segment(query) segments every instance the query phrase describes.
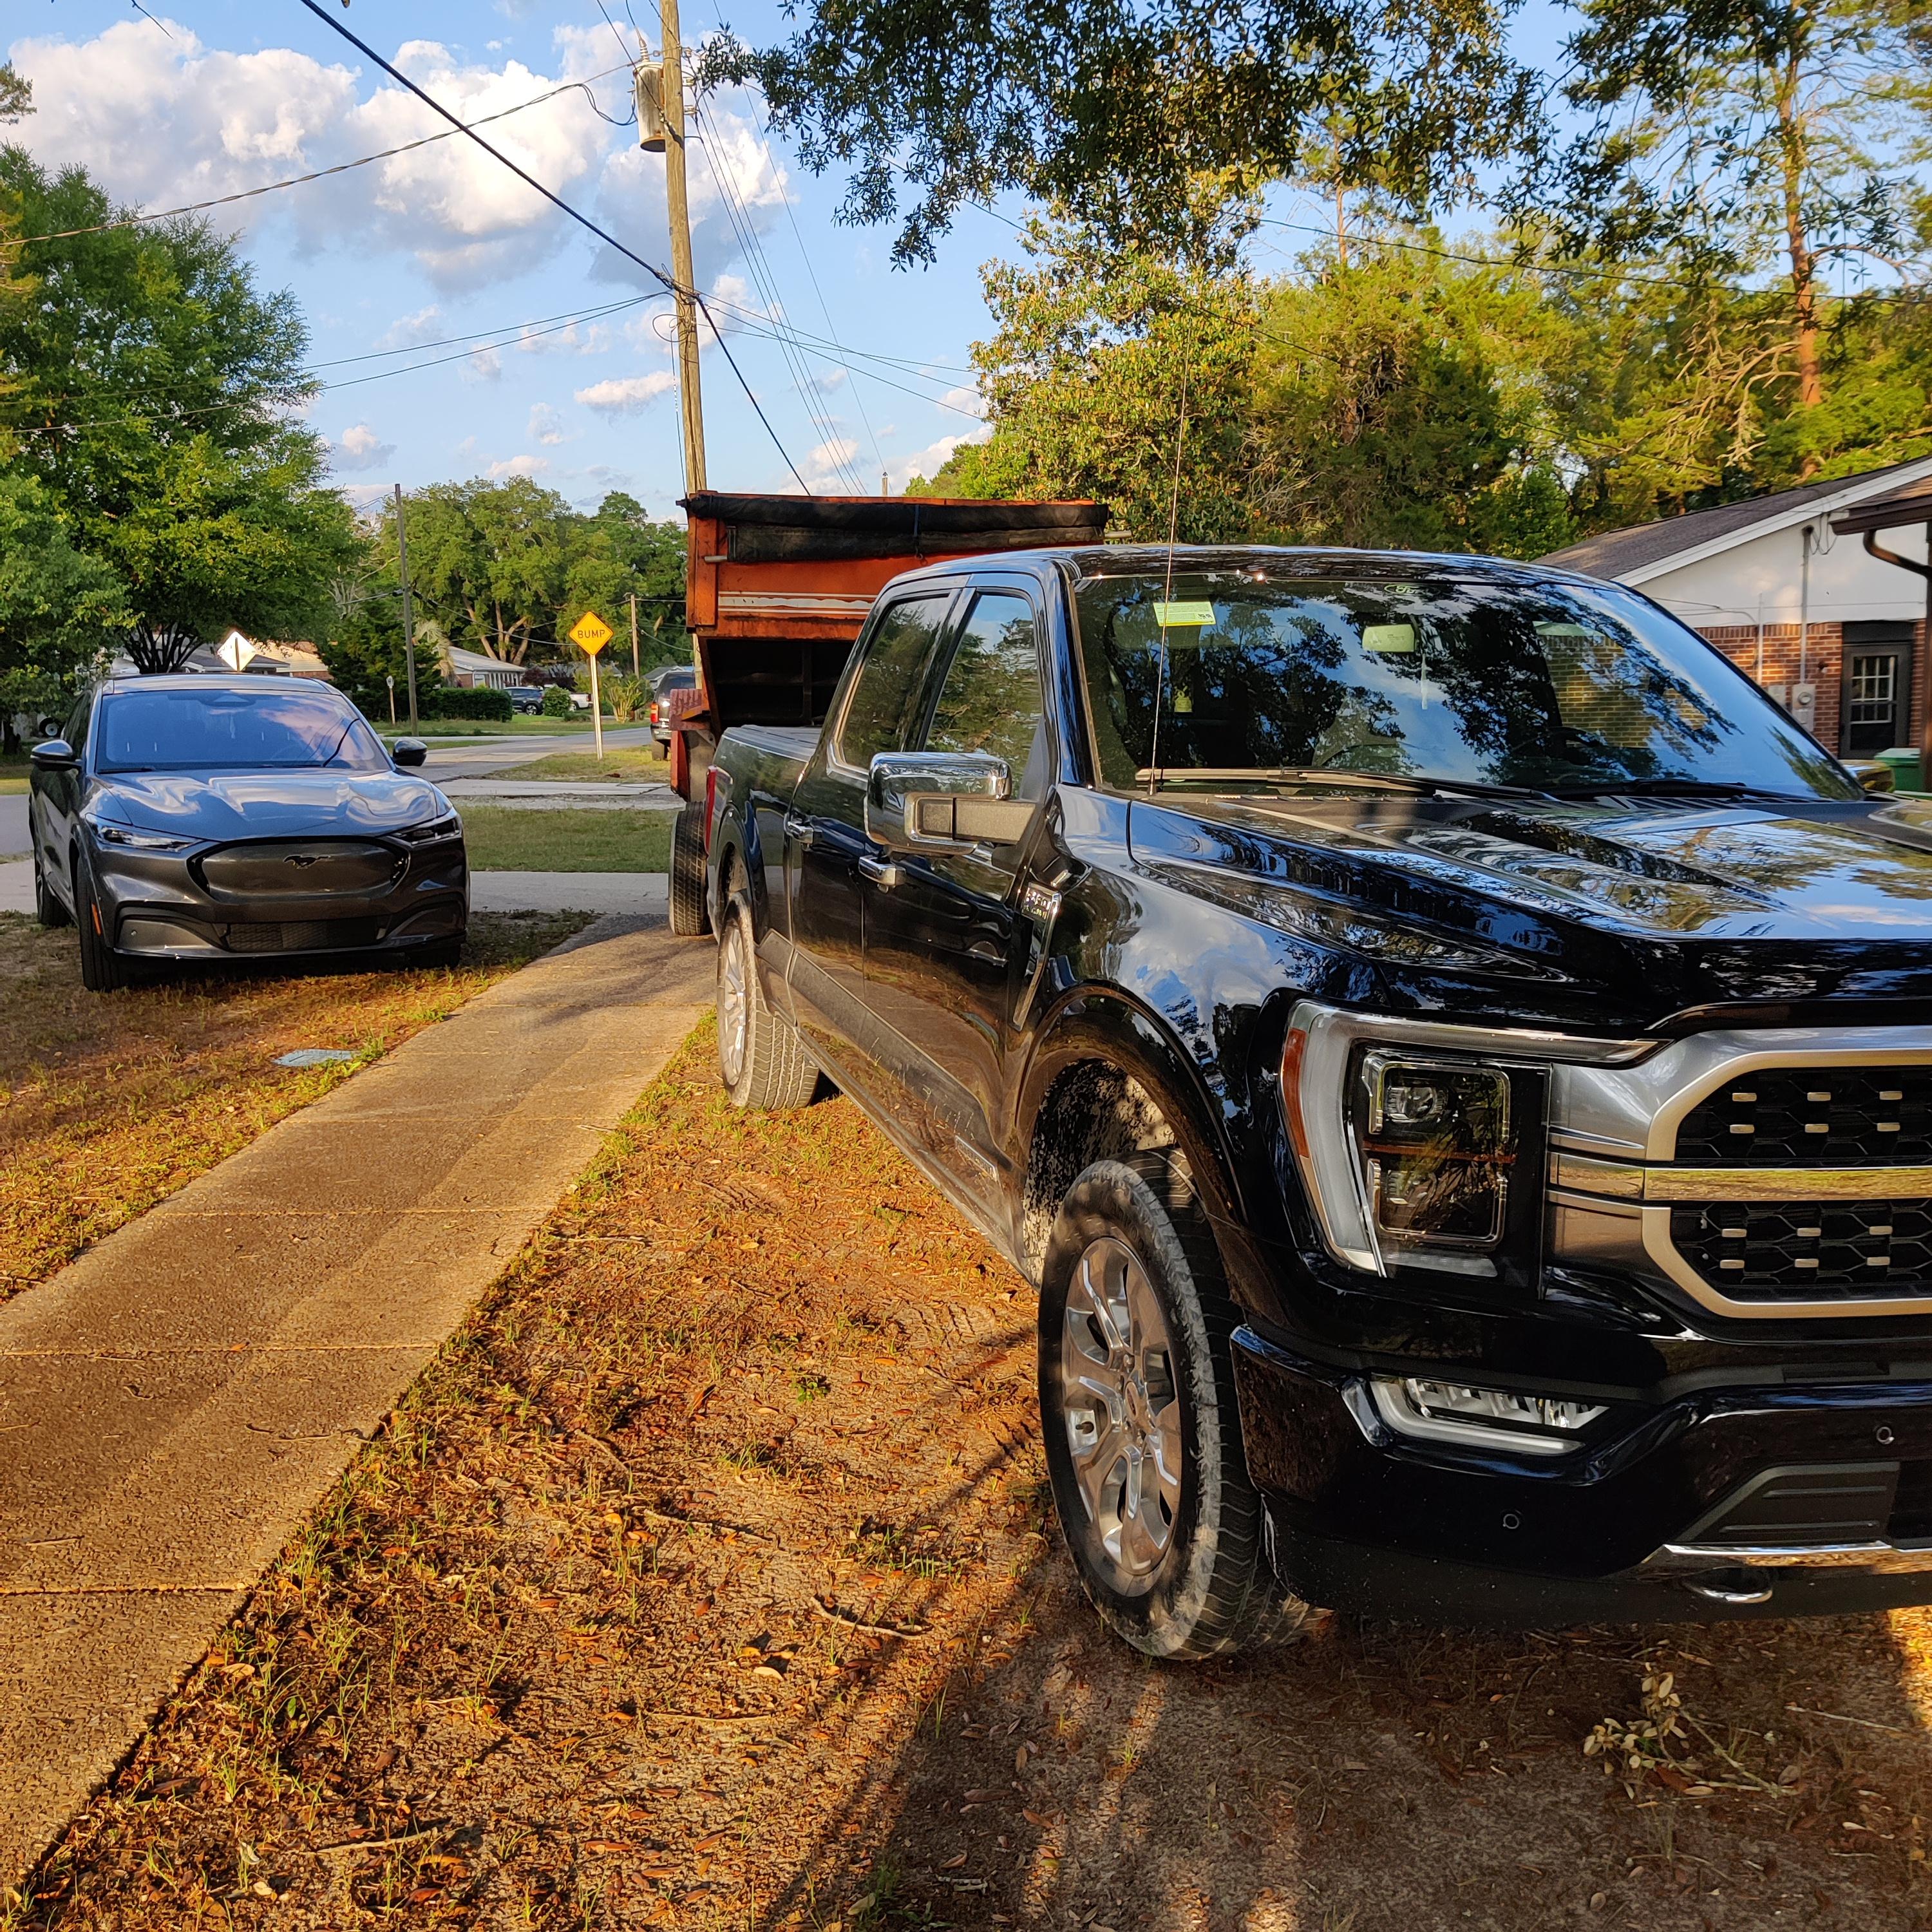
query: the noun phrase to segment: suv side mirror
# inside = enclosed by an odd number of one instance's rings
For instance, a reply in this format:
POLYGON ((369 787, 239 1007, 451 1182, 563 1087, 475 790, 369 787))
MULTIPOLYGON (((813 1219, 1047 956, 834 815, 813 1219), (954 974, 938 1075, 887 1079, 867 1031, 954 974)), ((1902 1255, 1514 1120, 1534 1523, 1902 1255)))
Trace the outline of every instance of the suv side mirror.
POLYGON ((1012 776, 1005 760, 988 753, 884 752, 874 755, 869 770, 865 813, 866 836, 887 850, 910 853, 958 851, 980 843, 1010 844, 1024 837, 1036 814, 1035 804, 1011 798, 1012 776))
POLYGON ((54 737, 33 747, 29 755, 32 766, 41 771, 71 770, 76 768, 80 760, 70 745, 62 738, 54 737))
POLYGON ((418 738, 403 737, 395 740, 392 749, 393 763, 398 767, 418 767, 425 764, 428 748, 425 742, 418 738))

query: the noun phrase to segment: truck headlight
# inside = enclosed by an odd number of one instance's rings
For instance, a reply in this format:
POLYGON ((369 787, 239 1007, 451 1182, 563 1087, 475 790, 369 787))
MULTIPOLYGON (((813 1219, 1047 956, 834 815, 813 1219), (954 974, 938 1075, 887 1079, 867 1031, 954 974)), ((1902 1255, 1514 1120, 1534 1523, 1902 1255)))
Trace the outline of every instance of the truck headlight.
MULTIPOLYGON (((1304 1002, 1292 1017, 1282 1062, 1282 1097, 1292 1144, 1324 1244, 1338 1260, 1383 1275, 1396 1265, 1492 1278, 1510 1234, 1526 1136, 1540 1125, 1544 1070, 1438 1052, 1432 1040, 1414 1048, 1388 1042, 1401 1024, 1304 1002)), ((1453 1038, 1456 1030, 1445 1024, 1413 1030, 1453 1038)))

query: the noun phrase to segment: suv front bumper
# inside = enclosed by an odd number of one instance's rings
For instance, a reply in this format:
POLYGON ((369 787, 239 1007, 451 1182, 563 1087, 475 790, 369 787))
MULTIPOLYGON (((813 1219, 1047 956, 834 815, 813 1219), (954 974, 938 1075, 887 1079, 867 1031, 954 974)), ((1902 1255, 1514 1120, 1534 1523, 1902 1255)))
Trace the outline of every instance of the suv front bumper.
POLYGON ((1852 1612, 1932 1601, 1932 1380, 1706 1386, 1613 1405, 1577 1449, 1558 1458, 1456 1448, 1399 1436, 1378 1420, 1363 1372, 1316 1363, 1243 1327, 1234 1336, 1234 1360, 1249 1472, 1268 1504, 1276 1567, 1286 1585, 1310 1600, 1352 1612, 1475 1622, 1688 1618, 1852 1612))

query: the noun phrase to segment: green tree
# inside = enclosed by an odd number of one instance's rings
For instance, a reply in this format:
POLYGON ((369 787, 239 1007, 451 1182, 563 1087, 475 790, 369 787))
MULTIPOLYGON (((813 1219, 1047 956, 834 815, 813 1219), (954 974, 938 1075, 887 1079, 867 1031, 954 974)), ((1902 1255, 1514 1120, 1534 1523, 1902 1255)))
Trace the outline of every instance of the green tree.
POLYGON ((112 643, 124 630, 130 616, 122 585, 110 567, 75 548, 50 492, 36 478, 16 469, 0 471, 0 742, 14 749, 15 716, 38 716, 64 711, 79 688, 103 667, 112 643))
POLYGON ((1340 145, 1340 170, 1352 183, 1378 182, 1414 214, 1473 188, 1486 166, 1514 152, 1535 120, 1538 85, 1508 52, 1508 0, 1421 0, 1403 8, 1363 0, 1052 0, 1026 6, 972 0, 806 0, 802 27, 786 44, 756 52, 726 37, 702 63, 706 81, 754 80, 808 167, 849 171, 844 215, 862 224, 889 220, 912 197, 894 252, 898 260, 928 256, 959 206, 1015 188, 1123 238, 1172 247, 1184 229, 1192 184, 1204 174, 1231 169, 1254 181, 1303 175, 1310 152, 1340 145))
POLYGON ((594 610, 619 633, 608 650, 606 662, 628 663, 628 597, 638 597, 640 668, 690 659, 691 647, 684 621, 686 541, 682 525, 652 521, 635 498, 614 491, 604 498, 593 515, 577 520, 572 531, 565 597, 556 635, 565 636, 585 610, 594 610))
POLYGON ((16 244, 16 272, 32 279, 34 298, 0 306, 0 364, 14 386, 0 401, 0 420, 16 443, 16 463, 48 487, 79 546, 113 568, 125 588, 131 619, 126 647, 142 670, 169 670, 231 626, 259 634, 298 637, 323 627, 328 582, 354 554, 352 520, 340 496, 324 487, 325 448, 289 411, 314 392, 304 365, 307 332, 290 296, 260 292, 231 241, 197 221, 110 227, 119 213, 78 169, 50 176, 16 146, 0 148, 0 191, 26 236, 66 236, 16 244))
POLYGON ((1793 417, 1779 439, 1778 468, 1799 478, 1818 472, 1842 425, 1804 421, 1826 404, 1832 304, 1824 273, 1834 261, 1858 262, 1907 282, 1926 257, 1925 196, 1916 169, 1932 154, 1932 14, 1917 0, 1582 0, 1582 25, 1570 41, 1569 100, 1598 121, 1540 190, 1570 237, 1621 254, 1666 251, 1677 269, 1718 284, 1724 327, 1713 336, 1709 314, 1698 319, 1729 406, 1750 439, 1780 412, 1793 417))
POLYGON ((993 431, 988 442, 962 446, 929 485, 916 478, 909 490, 973 496, 1093 497, 1107 503, 1115 526, 1136 539, 1232 540, 1250 532, 1253 511, 1245 492, 1258 310, 1253 285, 1228 270, 1230 257, 1222 245, 1183 262, 1136 243, 1118 249, 1090 226, 1035 220, 1022 232, 1028 262, 988 264, 982 280, 998 331, 972 351, 993 431))
MULTIPOLYGON (((434 485, 405 499, 412 592, 424 614, 436 617, 453 642, 511 664, 524 664, 534 642, 548 650, 560 634, 555 627, 564 602, 573 514, 562 496, 524 478, 434 485)), ((386 512, 377 545, 394 553, 393 511, 386 512)))

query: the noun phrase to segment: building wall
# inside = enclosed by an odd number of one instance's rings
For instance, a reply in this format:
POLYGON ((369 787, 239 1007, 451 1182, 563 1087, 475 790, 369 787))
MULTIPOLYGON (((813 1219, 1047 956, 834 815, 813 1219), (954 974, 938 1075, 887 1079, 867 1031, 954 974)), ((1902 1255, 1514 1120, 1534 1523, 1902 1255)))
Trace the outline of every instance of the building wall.
MULTIPOLYGON (((1844 659, 1842 625, 1813 622, 1806 632, 1796 624, 1766 625, 1761 635, 1756 626, 1696 626, 1731 661, 1791 709, 1792 687, 1808 680, 1816 686, 1816 714, 1810 727, 1819 741, 1833 751, 1840 751, 1844 659)), ((1916 746, 1923 742, 1929 686, 1932 687, 1932 666, 1928 666, 1925 627, 1922 618, 1914 625, 1910 729, 1899 742, 1916 746)))
MULTIPOLYGON (((1700 630, 1757 625, 1798 625, 1803 616, 1802 529, 1799 526, 1766 533, 1702 561, 1640 578, 1633 586, 1700 630)), ((1921 620, 1925 616, 1925 583, 1915 574, 1870 556, 1858 538, 1834 536, 1826 529, 1812 558, 1808 611, 1813 626, 1862 620, 1921 620)), ((1920 561, 1927 557, 1925 531, 1921 526, 1892 532, 1882 539, 1888 548, 1920 561)))

